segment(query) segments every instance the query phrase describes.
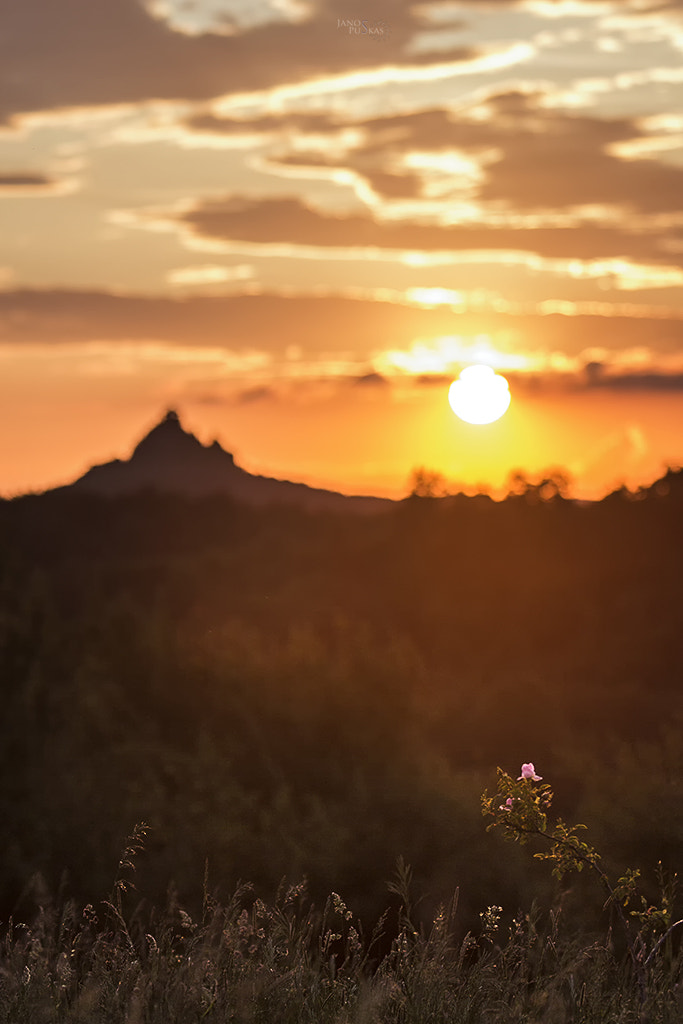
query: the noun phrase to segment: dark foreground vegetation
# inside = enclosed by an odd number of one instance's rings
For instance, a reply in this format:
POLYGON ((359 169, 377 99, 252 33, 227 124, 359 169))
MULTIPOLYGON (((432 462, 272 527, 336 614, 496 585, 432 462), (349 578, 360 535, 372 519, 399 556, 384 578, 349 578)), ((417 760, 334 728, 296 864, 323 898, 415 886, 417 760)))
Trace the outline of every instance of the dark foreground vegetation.
POLYGON ((304 886, 282 887, 272 902, 264 901, 243 885, 222 905, 205 893, 200 915, 194 920, 172 896, 163 912, 145 913, 139 908, 126 915, 119 889, 97 907, 54 902, 37 892, 41 908, 31 927, 9 925, 0 955, 0 1020, 5 1024, 201 1024, 500 1024, 603 1022, 607 1024, 678 1024, 683 1013, 682 960, 667 943, 648 973, 648 986, 644 997, 627 963, 616 955, 610 934, 587 941, 568 936, 558 907, 544 922, 536 909, 516 915, 505 930, 500 927, 500 908, 494 905, 482 911, 478 930, 456 940, 457 897, 439 908, 432 922, 417 929, 410 907, 409 874, 402 865, 392 889, 401 898, 391 945, 379 954, 388 923, 385 917, 369 937, 339 895, 333 892, 319 911, 311 906, 304 886))
MULTIPOLYGON (((636 995, 618 941, 607 934, 601 893, 582 875, 561 883, 517 846, 485 832, 478 798, 499 764, 512 771, 529 758, 553 783, 558 814, 585 822, 609 869, 640 865, 654 893, 656 865, 674 872, 682 859, 683 478, 670 472, 664 482, 637 497, 619 494, 589 508, 532 490, 507 500, 412 498, 377 516, 309 515, 295 509, 247 509, 225 499, 190 500, 149 495, 109 500, 63 493, 0 502, 0 821, 0 918, 7 934, 0 974, 4 1020, 162 1021, 227 1020, 302 1021, 637 1020, 636 995), (124 836, 141 820, 150 826, 125 907, 107 895, 124 836), (415 905, 406 921, 403 897, 386 889, 400 855, 412 865, 415 905), (487 938, 481 912, 501 905, 499 929, 487 938), (438 914, 458 887, 459 910, 448 926, 438 914), (327 904, 331 891, 344 897, 350 918, 327 904), (373 928, 386 909, 387 916, 369 951, 373 928), (254 887, 232 898, 240 879, 254 887), (289 892, 306 878, 306 895, 289 892)), ((653 990, 661 1000, 652 1019, 676 1021, 676 937, 653 990)))

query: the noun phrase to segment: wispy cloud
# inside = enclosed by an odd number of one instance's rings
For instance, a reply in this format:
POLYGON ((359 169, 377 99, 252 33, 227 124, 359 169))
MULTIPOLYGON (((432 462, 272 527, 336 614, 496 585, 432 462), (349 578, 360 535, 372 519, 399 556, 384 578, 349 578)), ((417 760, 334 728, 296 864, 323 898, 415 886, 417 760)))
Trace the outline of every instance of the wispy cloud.
POLYGON ((183 346, 210 346, 216 351, 227 348, 238 353, 258 351, 292 363, 292 373, 303 373, 302 366, 326 359, 346 375, 373 360, 372 369, 382 373, 389 367, 414 373, 437 372, 461 361, 497 359, 500 366, 525 368, 536 352, 536 366, 553 366, 554 352, 571 361, 592 349, 592 361, 609 362, 611 372, 680 372, 675 363, 663 361, 669 352, 683 352, 683 315, 679 312, 654 315, 643 309, 604 306, 601 312, 565 314, 466 310, 455 315, 448 307, 428 307, 390 299, 356 298, 332 295, 272 294, 185 295, 176 299, 92 292, 5 289, 0 292, 0 343, 16 343, 48 338, 59 344, 92 342, 97 339, 111 343, 145 343, 151 340, 183 346), (646 351, 646 362, 613 363, 613 353, 646 351), (390 339, 392 344, 378 345, 378 339, 390 339), (224 325, 230 324, 229 339, 224 325))
POLYGON ((240 264, 229 266, 210 264, 208 265, 194 265, 175 269, 169 272, 167 278, 170 284, 181 286, 190 286, 219 285, 231 282, 244 282, 254 277, 254 268, 248 264, 240 264))

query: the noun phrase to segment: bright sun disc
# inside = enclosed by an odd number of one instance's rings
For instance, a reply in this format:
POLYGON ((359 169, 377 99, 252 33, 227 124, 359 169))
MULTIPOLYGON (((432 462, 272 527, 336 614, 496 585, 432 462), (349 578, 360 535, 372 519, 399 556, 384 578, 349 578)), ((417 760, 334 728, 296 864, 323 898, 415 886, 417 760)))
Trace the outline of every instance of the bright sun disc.
POLYGON ((508 382, 502 375, 496 374, 489 365, 473 365, 462 370, 458 379, 451 384, 448 397, 449 403, 455 414, 463 421, 479 425, 491 423, 499 419, 508 409, 511 399, 508 382))

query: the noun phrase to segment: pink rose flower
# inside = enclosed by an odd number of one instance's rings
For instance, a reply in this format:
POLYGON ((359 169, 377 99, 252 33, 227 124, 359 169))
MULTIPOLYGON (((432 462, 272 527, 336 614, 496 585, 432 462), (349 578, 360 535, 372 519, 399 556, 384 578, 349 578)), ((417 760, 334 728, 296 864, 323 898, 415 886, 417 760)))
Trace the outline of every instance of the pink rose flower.
POLYGON ((534 764, 532 763, 526 763, 521 765, 521 775, 519 776, 517 781, 524 780, 540 781, 542 777, 536 774, 534 764))
POLYGON ((514 802, 512 797, 508 797, 504 804, 499 805, 499 809, 505 811, 510 811, 512 808, 514 802))

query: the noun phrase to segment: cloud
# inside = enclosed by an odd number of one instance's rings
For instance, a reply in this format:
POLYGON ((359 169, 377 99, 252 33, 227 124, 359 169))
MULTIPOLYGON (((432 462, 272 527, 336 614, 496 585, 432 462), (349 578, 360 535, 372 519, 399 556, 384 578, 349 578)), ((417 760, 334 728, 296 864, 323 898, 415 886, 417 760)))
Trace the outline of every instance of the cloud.
POLYGON ((227 404, 226 397, 222 394, 211 392, 203 392, 195 393, 189 392, 187 396, 190 401, 197 405, 211 407, 220 407, 227 404))
MULTIPOLYGON (((594 388, 601 388, 618 391, 663 391, 670 392, 683 391, 683 373, 649 372, 616 373, 612 372, 602 372, 596 373, 595 369, 587 375, 585 387, 594 388)), ((593 367, 597 364, 588 364, 593 367)))
POLYGON ((269 114, 251 118, 238 118, 203 112, 194 114, 184 120, 183 124, 188 129, 195 132, 225 135, 255 135, 280 134, 284 132, 319 133, 337 130, 344 122, 327 113, 292 112, 285 114, 269 114))
POLYGON ((52 184, 52 180, 43 174, 29 173, 24 173, 4 174, 0 173, 0 188, 32 187, 42 187, 52 184))
POLYGON ((382 374, 376 371, 372 371, 361 375, 351 378, 351 382, 354 387, 360 387, 364 388, 371 387, 387 387, 391 382, 382 374))
POLYGON ((616 146, 621 142, 642 138, 644 133, 632 119, 604 119, 565 113, 541 107, 529 95, 511 93, 495 98, 491 127, 506 137, 500 157, 489 164, 479 197, 483 202, 500 201, 520 209, 561 209, 574 206, 597 205, 623 208, 642 213, 679 212, 683 182, 683 168, 650 159, 624 159, 617 155, 616 146))
MULTIPOLYGON (((137 102, 155 99, 205 100, 229 93, 265 89, 283 82, 301 82, 324 75, 374 67, 379 63, 420 64, 429 58, 406 54, 406 47, 417 25, 409 7, 386 0, 373 0, 372 13, 375 21, 385 19, 392 25, 389 39, 381 47, 337 28, 337 19, 349 14, 343 0, 319 0, 311 5, 308 19, 262 23, 231 35, 216 33, 193 35, 176 30, 137 0, 56 0, 47 4, 42 0, 0 0, 0 120, 25 112, 137 102)), ((472 51, 459 48, 439 57, 456 61, 472 57, 472 51)))
MULTIPOLYGON (((426 308, 399 302, 330 295, 276 294, 187 295, 176 298, 64 290, 5 289, 0 291, 0 343, 44 343, 91 342, 98 339, 129 344, 147 340, 190 346, 215 346, 236 352, 257 350, 283 356, 296 350, 305 359, 320 359, 327 353, 349 353, 348 360, 362 361, 364 365, 385 347, 410 352, 420 339, 428 341, 455 335, 467 340, 488 339, 487 344, 504 352, 553 352, 575 357, 589 349, 613 352, 646 348, 654 361, 658 355, 683 350, 683 317, 636 315, 630 310, 620 314, 606 304, 604 314, 518 314, 501 311, 454 311, 446 307, 426 308)), ((649 367, 637 366, 633 372, 645 371, 649 367)))
POLYGON ((267 167, 316 172, 323 168, 365 183, 375 212, 401 199, 418 214, 424 203, 432 221, 373 215, 368 209, 343 215, 314 208, 292 194, 260 200, 233 195, 198 203, 179 218, 197 237, 264 244, 284 243, 325 247, 370 247, 421 251, 524 250, 546 257, 621 261, 621 267, 593 267, 586 273, 612 276, 617 287, 643 288, 664 283, 662 266, 649 272, 648 263, 680 268, 683 260, 683 229, 679 201, 683 190, 683 166, 657 159, 649 144, 661 136, 661 127, 629 118, 599 118, 552 108, 542 93, 508 89, 460 111, 438 108, 362 120, 342 120, 323 114, 282 114, 242 121, 212 116, 189 123, 217 132, 254 132, 277 137, 278 151, 269 153, 267 167), (470 212, 454 224, 453 200, 465 200, 470 212), (630 271, 627 262, 641 264, 637 275, 630 271))
MULTIPOLYGON (((600 118, 558 110, 544 104, 544 94, 511 90, 490 96, 484 103, 460 112, 437 108, 354 123, 364 136, 364 142, 350 149, 341 165, 338 157, 292 152, 278 157, 281 165, 343 166, 363 177, 383 198, 413 197, 421 192, 414 173, 400 170, 406 154, 427 151, 433 153, 452 151, 474 154, 483 158, 480 179, 474 181, 473 196, 479 203, 525 211, 560 210, 589 206, 619 207, 646 214, 679 211, 683 182, 683 167, 658 161, 649 152, 639 158, 637 144, 648 141, 649 131, 632 118, 600 118), (631 153, 629 159, 619 154, 624 150, 631 153)), ((338 125, 319 123, 316 131, 338 131, 338 125)), ((423 191, 431 175, 427 164, 423 177, 423 191)), ((458 184, 456 171, 453 184, 458 184)))
POLYGON ((258 385, 240 391, 236 397, 237 404, 251 404, 269 400, 275 397, 277 393, 274 387, 267 385, 258 385))
POLYGON ((230 266, 212 265, 196 265, 174 269, 167 274, 167 279, 170 284, 182 286, 200 286, 247 280, 254 277, 254 268, 247 264, 239 264, 230 266))
POLYGON ((182 402, 187 401, 197 405, 211 407, 223 407, 246 406, 262 402, 271 401, 279 397, 278 389, 272 384, 258 384, 245 387, 236 386, 238 378, 231 378, 222 388, 217 386, 215 381, 188 382, 185 386, 180 397, 182 402))
POLYGON ((346 167, 359 177, 365 180, 372 191, 386 199, 418 199, 423 193, 423 182, 418 174, 386 170, 371 165, 359 158, 334 159, 311 152, 294 155, 285 155, 267 161, 268 166, 277 172, 279 168, 295 167, 305 171, 326 168, 337 170, 346 167))
POLYGON ((0 196, 6 195, 12 197, 19 195, 29 195, 54 194, 66 191, 65 184, 43 174, 30 172, 16 172, 12 173, 0 173, 0 196))
POLYGON ((429 374, 420 374, 413 379, 414 383, 420 387, 447 386, 453 381, 453 374, 434 373, 429 374))
POLYGON ((639 231, 619 226, 577 221, 564 226, 500 226, 481 224, 439 225, 407 220, 397 221, 379 221, 369 212, 338 214, 315 209, 296 196, 261 199, 237 197, 204 201, 173 218, 199 238, 267 245, 284 244, 330 248, 368 248, 410 251, 447 252, 481 251, 532 252, 549 259, 622 260, 585 270, 578 264, 573 268, 563 268, 575 276, 599 276, 612 278, 618 287, 621 278, 627 286, 638 270, 638 279, 654 287, 665 268, 629 267, 627 259, 665 263, 667 268, 683 266, 683 246, 680 252, 671 251, 662 243, 683 237, 681 229, 639 231))
MULTIPOLYGON (((282 83, 302 83, 322 76, 368 69, 379 65, 418 66, 440 61, 459 62, 470 60, 476 51, 459 45, 434 53, 411 50, 410 43, 426 22, 417 5, 397 4, 392 0, 373 0, 368 24, 384 23, 390 29, 379 46, 374 44, 370 33, 353 34, 342 24, 350 15, 345 0, 317 0, 295 10, 281 4, 279 20, 240 25, 234 21, 219 31, 196 34, 181 30, 164 16, 155 16, 153 4, 134 0, 51 0, 0 0, 0 120, 20 113, 168 99, 202 101, 232 93, 266 89, 282 83)), ((680 6, 680 0, 660 1, 660 9, 680 6)), ((512 5, 518 0, 498 0, 501 5, 512 5)))

